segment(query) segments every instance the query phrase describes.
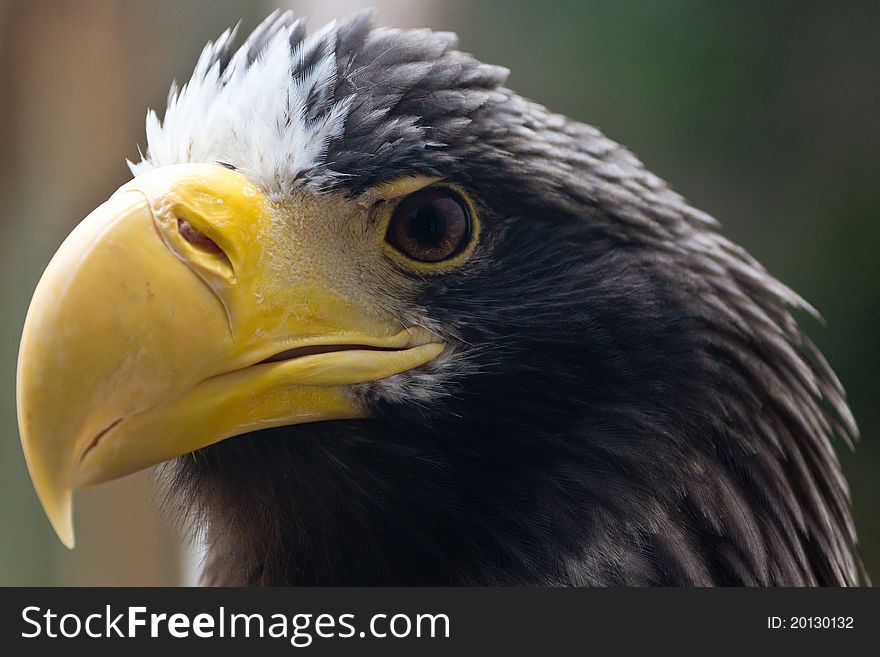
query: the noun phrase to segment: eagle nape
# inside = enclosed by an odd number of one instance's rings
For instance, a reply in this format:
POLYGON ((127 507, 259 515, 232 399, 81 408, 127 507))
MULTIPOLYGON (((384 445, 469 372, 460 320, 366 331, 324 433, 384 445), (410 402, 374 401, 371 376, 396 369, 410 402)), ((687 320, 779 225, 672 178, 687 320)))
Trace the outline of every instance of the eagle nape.
POLYGON ((73 547, 73 491, 159 464, 172 513, 207 541, 203 582, 228 585, 855 585, 866 581, 850 511, 849 492, 832 444, 859 437, 840 382, 790 312, 816 313, 626 150, 592 127, 553 113, 504 87, 507 71, 460 52, 451 33, 376 28, 369 10, 309 33, 289 12, 274 12, 237 49, 235 29, 206 46, 187 85, 173 88, 163 119, 147 114, 147 155, 130 165, 135 176, 77 226, 50 262, 33 296, 22 336, 16 387, 21 438, 34 486, 60 540, 73 547))

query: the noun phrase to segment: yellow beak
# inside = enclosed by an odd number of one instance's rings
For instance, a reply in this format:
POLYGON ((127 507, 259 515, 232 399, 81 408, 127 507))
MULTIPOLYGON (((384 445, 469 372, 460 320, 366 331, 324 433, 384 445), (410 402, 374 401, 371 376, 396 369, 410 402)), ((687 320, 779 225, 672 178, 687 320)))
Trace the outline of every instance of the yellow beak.
POLYGON ((174 165, 143 174, 121 188, 73 231, 49 264, 35 292, 24 327, 18 363, 17 398, 21 439, 34 485, 55 532, 68 547, 73 547, 72 490, 116 478, 242 433, 262 428, 323 420, 363 417, 365 412, 348 391, 349 385, 377 380, 417 367, 436 357, 445 346, 432 334, 384 319, 335 290, 315 243, 293 229, 288 218, 242 175, 217 165, 174 165))

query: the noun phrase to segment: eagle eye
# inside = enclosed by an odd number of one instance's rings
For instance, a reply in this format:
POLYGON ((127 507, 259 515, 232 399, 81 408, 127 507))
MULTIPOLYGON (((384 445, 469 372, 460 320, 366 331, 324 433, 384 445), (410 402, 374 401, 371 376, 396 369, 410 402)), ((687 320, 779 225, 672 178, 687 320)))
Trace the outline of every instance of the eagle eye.
POLYGON ((386 241, 407 257, 424 263, 437 263, 448 259, 462 252, 470 242, 472 224, 468 205, 458 194, 448 188, 427 188, 415 192, 405 197, 393 210, 386 234, 386 241))

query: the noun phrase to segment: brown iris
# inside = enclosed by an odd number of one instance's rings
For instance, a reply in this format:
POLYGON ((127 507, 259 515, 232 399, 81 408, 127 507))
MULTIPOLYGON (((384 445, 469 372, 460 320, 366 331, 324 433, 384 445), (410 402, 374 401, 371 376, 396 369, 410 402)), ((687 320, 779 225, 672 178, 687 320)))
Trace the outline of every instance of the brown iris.
POLYGON ((471 222, 467 206, 463 200, 453 191, 443 188, 430 188, 417 191, 404 198, 393 212, 385 239, 405 255, 417 261, 433 263, 442 261, 459 253, 468 243, 471 231, 471 222))

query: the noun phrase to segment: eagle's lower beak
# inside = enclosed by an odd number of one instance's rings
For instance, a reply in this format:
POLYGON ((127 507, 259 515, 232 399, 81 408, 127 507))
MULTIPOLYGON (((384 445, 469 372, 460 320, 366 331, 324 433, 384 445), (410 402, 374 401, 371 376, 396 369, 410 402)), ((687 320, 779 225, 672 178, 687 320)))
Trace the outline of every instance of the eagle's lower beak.
POLYGON ((347 391, 348 385, 381 379, 426 363, 444 350, 436 336, 382 319, 335 291, 319 262, 328 254, 313 253, 316 245, 294 231, 262 193, 239 174, 217 165, 174 165, 144 174, 122 187, 73 231, 49 264, 35 292, 24 327, 19 356, 17 392, 21 439, 34 485, 55 531, 66 545, 73 547, 72 490, 106 481, 251 430, 312 421, 363 417, 364 411, 347 391))

